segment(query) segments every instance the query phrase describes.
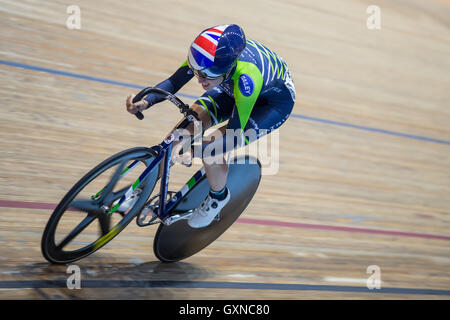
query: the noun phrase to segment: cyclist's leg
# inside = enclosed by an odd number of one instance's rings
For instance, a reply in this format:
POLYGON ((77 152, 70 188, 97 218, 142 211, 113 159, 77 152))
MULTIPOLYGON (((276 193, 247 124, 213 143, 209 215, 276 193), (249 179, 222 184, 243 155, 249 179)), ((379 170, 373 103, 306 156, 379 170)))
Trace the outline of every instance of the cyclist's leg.
MULTIPOLYGON (((228 120, 229 117, 234 106, 234 99, 217 87, 208 91, 196 101, 208 114, 212 122, 212 125, 216 125, 228 120)), ((216 156, 208 157, 204 158, 202 153, 202 160, 210 187, 212 192, 219 192, 224 190, 228 173, 228 166, 223 154, 216 156)), ((205 137, 204 144, 209 143, 212 138, 222 135, 221 131, 215 130, 209 137, 205 137)))
MULTIPOLYGON (((232 197, 226 185, 228 173, 228 165, 222 153, 210 156, 205 156, 202 148, 201 156, 210 188, 208 195, 199 207, 195 209, 188 221, 189 225, 194 228, 201 228, 209 225, 232 197)), ((234 99, 219 89, 216 88, 207 92, 204 96, 199 99, 199 102, 209 114, 212 120, 214 125, 218 124, 228 119, 234 106, 234 99)), ((222 140, 222 131, 219 129, 209 136, 214 139, 219 135, 218 139, 222 140)), ((208 145, 211 140, 207 138, 204 141, 204 145, 208 145)))
MULTIPOLYGON (((202 123, 202 131, 204 132, 209 128, 222 122, 228 120, 234 105, 234 99, 229 96, 217 87, 206 92, 199 98, 195 101, 191 108, 196 111, 202 123)), ((176 159, 181 151, 184 154, 188 153, 191 157, 196 155, 190 155, 190 147, 185 145, 181 146, 178 142, 174 142, 173 155, 176 159), (183 150, 180 150, 182 146, 183 150)), ((190 135, 194 134, 194 125, 191 123, 186 129, 190 135)), ((212 162, 219 163, 223 161, 207 161, 206 165, 212 162)), ((208 168, 205 168, 207 172, 215 171, 208 168)), ((183 119, 177 124, 177 126, 185 119, 183 119)), ((222 172, 223 170, 218 169, 218 172, 222 172)), ((203 143, 208 143, 208 139, 203 143)), ((197 156, 202 157, 202 153, 197 156)))
POLYGON ((225 189, 228 170, 228 165, 223 156, 227 152, 250 143, 278 128, 285 122, 290 115, 292 111, 294 103, 293 96, 288 88, 281 83, 280 87, 275 88, 277 93, 268 99, 260 98, 257 100, 243 133, 240 126, 239 114, 234 106, 227 126, 226 136, 221 135, 212 142, 203 145, 203 160, 207 173, 208 180, 212 190, 217 191, 225 189))
MULTIPOLYGON (((252 111, 248 122, 244 130, 244 134, 234 141, 234 146, 235 148, 247 145, 252 142, 253 142, 276 129, 278 129, 289 117, 292 111, 294 105, 294 101, 290 92, 285 86, 281 86, 280 91, 275 95, 267 99, 265 98, 259 98, 256 103, 252 111)), ((239 119, 236 112, 234 112, 228 123, 228 129, 233 129, 237 134, 237 130, 241 131, 239 119)), ((236 138, 239 135, 235 134, 236 138)))
MULTIPOLYGON (((176 163, 180 163, 186 165, 190 165, 191 159, 191 153, 190 155, 191 146, 183 142, 191 140, 189 139, 181 141, 175 141, 173 145, 171 161, 171 165, 176 163)), ((194 103, 190 108, 197 113, 198 117, 201 122, 201 130, 203 131, 211 127, 212 121, 209 115, 205 109, 201 105, 194 103)), ((194 123, 190 123, 186 128, 180 129, 179 134, 184 137, 187 136, 191 136, 198 133, 195 130, 194 123)), ((185 118, 182 118, 171 131, 172 133, 181 125, 185 118)))

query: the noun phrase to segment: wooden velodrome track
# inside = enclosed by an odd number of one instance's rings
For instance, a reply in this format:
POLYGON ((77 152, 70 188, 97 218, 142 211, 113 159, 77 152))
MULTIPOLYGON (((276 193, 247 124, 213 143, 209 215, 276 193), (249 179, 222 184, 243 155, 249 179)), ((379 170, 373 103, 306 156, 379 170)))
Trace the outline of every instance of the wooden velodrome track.
MULTIPOLYGON (((1 159, 0 192, 0 299, 399 299, 450 299, 450 50, 450 1, 375 1, 381 9, 381 30, 370 30, 366 27, 368 0, 324 1, 236 1, 220 2, 84 0, 26 1, 0 0, 0 99, 1 103, 0 134, 1 159), (180 118, 180 114, 166 102, 147 111, 143 122, 125 112, 125 96, 167 78, 186 58, 187 49, 194 36, 206 27, 230 22, 242 25, 248 38, 261 41, 288 61, 298 94, 292 117, 279 129, 280 157, 278 174, 263 176, 259 190, 241 218, 213 244, 196 255, 179 263, 163 264, 153 255, 152 244, 156 227, 140 228, 132 222, 118 237, 96 253, 76 263, 81 269, 81 290, 65 289, 67 266, 50 266, 40 254, 40 238, 53 208, 76 181, 92 167, 113 154, 129 147, 156 145, 180 118), (81 7, 81 30, 67 29, 67 7, 74 3, 81 7), (381 290, 367 290, 368 266, 380 266, 381 290)), ((190 103, 203 91, 193 80, 180 91, 180 97, 190 103)), ((183 184, 194 170, 177 166, 172 176, 175 189, 183 184)))

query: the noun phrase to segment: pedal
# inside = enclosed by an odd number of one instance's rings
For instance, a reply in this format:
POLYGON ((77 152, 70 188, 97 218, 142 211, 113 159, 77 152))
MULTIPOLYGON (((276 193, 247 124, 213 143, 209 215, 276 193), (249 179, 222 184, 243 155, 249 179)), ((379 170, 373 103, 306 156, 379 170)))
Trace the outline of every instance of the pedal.
POLYGON ((163 221, 162 221, 165 225, 169 226, 174 223, 181 220, 186 220, 190 218, 193 213, 193 209, 189 211, 184 213, 177 214, 170 216, 163 221))

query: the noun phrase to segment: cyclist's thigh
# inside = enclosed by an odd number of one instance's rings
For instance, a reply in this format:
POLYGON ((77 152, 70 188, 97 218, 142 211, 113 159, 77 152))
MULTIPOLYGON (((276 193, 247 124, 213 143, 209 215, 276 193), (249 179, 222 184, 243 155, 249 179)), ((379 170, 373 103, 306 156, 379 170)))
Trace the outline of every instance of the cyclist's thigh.
MULTIPOLYGON (((292 97, 288 89, 283 86, 278 93, 272 97, 268 98, 262 98, 258 99, 251 113, 249 120, 244 129, 245 135, 247 136, 248 140, 247 144, 263 136, 280 127, 289 117, 292 111, 294 104, 292 97)), ((232 129, 236 129, 240 128, 240 123, 238 117, 236 116, 237 112, 235 110, 229 122, 228 128, 232 129)))

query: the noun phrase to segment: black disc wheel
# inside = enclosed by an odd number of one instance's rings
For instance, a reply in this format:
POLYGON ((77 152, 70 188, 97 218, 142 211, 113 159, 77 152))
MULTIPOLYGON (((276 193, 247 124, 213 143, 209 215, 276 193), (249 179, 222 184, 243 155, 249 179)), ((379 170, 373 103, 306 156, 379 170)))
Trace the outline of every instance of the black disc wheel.
MULTIPOLYGON (((175 262, 189 257, 197 253, 209 245, 228 229, 242 213, 248 205, 256 192, 260 182, 261 176, 261 164, 257 158, 250 156, 239 156, 232 159, 229 169, 227 181, 227 186, 231 194, 230 200, 213 222, 207 227, 195 229, 189 226, 187 220, 181 220, 170 225, 160 224, 155 236, 153 249, 156 257, 163 262, 175 262)), ((206 177, 203 177, 185 196, 177 207, 172 211, 175 213, 185 212, 197 208, 206 197, 209 191, 209 185, 206 177)))
POLYGON ((150 196, 158 179, 159 173, 159 165, 154 168, 142 182, 134 189, 132 197, 133 201, 129 202, 129 209, 121 205, 117 211, 111 212, 112 208, 117 205, 119 200, 135 182, 139 176, 152 162, 157 154, 151 149, 143 147, 138 147, 123 151, 105 160, 80 179, 64 197, 54 210, 45 228, 41 243, 41 248, 43 255, 49 262, 59 264, 69 263, 88 256, 102 247, 118 235, 141 210, 150 196), (136 161, 136 165, 133 170, 127 168, 136 161))

